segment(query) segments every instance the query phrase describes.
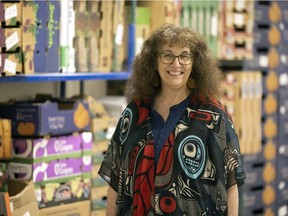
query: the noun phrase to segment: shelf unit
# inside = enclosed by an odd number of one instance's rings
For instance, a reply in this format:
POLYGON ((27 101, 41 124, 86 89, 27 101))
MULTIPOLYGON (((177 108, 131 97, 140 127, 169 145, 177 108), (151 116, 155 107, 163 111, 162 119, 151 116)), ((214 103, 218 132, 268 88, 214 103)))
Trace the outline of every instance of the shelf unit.
POLYGON ((95 80, 125 80, 129 78, 130 72, 126 71, 128 72, 123 71, 125 72, 101 72, 73 73, 39 73, 23 75, 8 76, 0 77, 0 83, 15 82, 57 82, 74 81, 95 80))
POLYGON ((129 77, 131 73, 127 71, 122 71, 120 72, 90 72, 82 73, 84 72, 72 73, 40 73, 30 74, 24 75, 24 74, 12 76, 8 76, 0 77, 0 84, 3 83, 28 83, 35 82, 33 83, 40 82, 60 82, 60 94, 59 96, 63 98, 66 96, 66 81, 78 81, 80 82, 79 93, 80 95, 84 95, 84 81, 87 80, 127 80, 129 77))

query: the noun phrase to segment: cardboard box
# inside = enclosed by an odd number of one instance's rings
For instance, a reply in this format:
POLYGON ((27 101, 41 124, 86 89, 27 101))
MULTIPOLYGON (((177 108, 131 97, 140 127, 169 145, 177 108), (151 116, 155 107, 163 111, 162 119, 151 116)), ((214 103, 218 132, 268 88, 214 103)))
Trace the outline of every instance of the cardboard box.
POLYGON ((91 192, 91 177, 90 173, 87 173, 82 176, 78 177, 68 180, 64 179, 48 183, 44 183, 40 185, 35 185, 35 192, 37 197, 38 205, 38 209, 47 208, 63 204, 73 203, 89 199, 91 192))
POLYGON ((60 50, 59 48, 60 44, 60 0, 49 0, 51 1, 47 1, 48 17, 48 19, 46 31, 46 37, 45 58, 45 70, 39 72, 53 72, 55 73, 60 72, 60 54, 59 56, 60 50))
POLYGON ((76 133, 71 135, 62 136, 58 136, 38 138, 31 138, 27 139, 23 138, 13 138, 13 158, 28 158, 32 159, 36 162, 37 161, 49 161, 57 159, 65 158, 70 157, 80 157, 84 151, 91 151, 93 143, 93 136, 91 132, 84 132, 80 133, 76 133))
POLYGON ((91 216, 106 216, 106 208, 102 208, 104 209, 99 209, 91 212, 91 216))
POLYGON ((20 50, 19 52, 9 53, 1 53, 0 51, 0 73, 4 73, 6 77, 7 76, 11 76, 18 74, 23 73, 23 64, 22 53, 20 50))
POLYGON ((0 117, 7 118, 12 120, 12 136, 35 136, 54 135, 67 134, 79 131, 90 131, 90 118, 88 105, 86 102, 79 100, 75 101, 57 101, 53 102, 49 101, 45 102, 18 102, 11 104, 0 104, 0 117))
POLYGON ((32 181, 15 180, 9 179, 8 183, 8 187, 10 199, 11 204, 12 202, 13 208, 14 209, 16 209, 29 203, 32 201, 36 200, 34 189, 34 185, 32 181))
POLYGON ((33 215, 38 216, 39 214, 39 210, 37 205, 37 201, 33 201, 19 208, 12 211, 12 216, 22 216, 26 215, 29 216, 27 215, 35 216, 33 215))
POLYGON ((34 185, 32 181, 31 181, 30 181, 8 180, 8 185, 10 200, 11 211, 13 216, 22 216, 26 213, 28 215, 35 215, 35 216, 39 214, 38 206, 36 201, 34 185))
MULTIPOLYGON (((52 181, 64 178, 70 179, 82 175, 82 173, 91 172, 92 166, 92 155, 86 155, 76 158, 70 158, 55 160, 48 162, 34 162, 33 160, 17 159, 20 162, 14 162, 10 161, 7 166, 9 178, 14 179, 19 179, 28 180, 32 179, 34 183, 35 182, 52 181)), ((16 159, 13 160, 16 161, 16 159)))
POLYGON ((0 192, 0 215, 3 216, 10 216, 12 215, 11 212, 9 199, 9 195, 8 192, 0 192))
POLYGON ((7 192, 8 190, 8 182, 7 184, 8 177, 6 165, 6 163, 0 162, 0 192, 7 192))
POLYGON ((82 216, 89 216, 90 214, 90 201, 86 200, 88 201, 74 202, 76 203, 66 204, 62 205, 48 208, 42 209, 39 212, 39 216, 69 216, 73 215, 82 216))
POLYGON ((22 3, 21 1, 17 2, 8 2, 0 1, 0 26, 5 27, 9 26, 10 27, 14 26, 14 27, 18 26, 19 27, 22 21, 22 3), (6 17, 5 18, 5 14, 10 14, 6 17))
MULTIPOLYGON (((1 119, 0 117, 0 158, 3 159, 10 159, 12 156, 12 144, 11 127, 11 120, 7 119, 1 119)), ((0 166, 1 168, 1 164, 0 166)), ((0 178, 1 180, 1 176, 0 178)), ((1 185, 0 187, 1 189, 1 185)))
POLYGON ((8 52, 13 52, 18 51, 21 49, 22 45, 22 28, 18 27, 19 28, 6 28, 0 27, 1 28, 0 32, 1 36, 0 45, 1 48, 8 52))

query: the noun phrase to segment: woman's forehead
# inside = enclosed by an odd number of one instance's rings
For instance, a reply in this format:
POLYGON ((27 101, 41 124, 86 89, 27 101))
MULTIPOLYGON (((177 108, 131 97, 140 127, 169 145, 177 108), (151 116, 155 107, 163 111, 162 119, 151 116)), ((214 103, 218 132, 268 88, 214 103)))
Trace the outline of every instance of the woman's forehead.
POLYGON ((189 46, 179 42, 180 43, 166 43, 161 46, 162 49, 177 48, 185 49, 189 50, 190 48, 189 46))

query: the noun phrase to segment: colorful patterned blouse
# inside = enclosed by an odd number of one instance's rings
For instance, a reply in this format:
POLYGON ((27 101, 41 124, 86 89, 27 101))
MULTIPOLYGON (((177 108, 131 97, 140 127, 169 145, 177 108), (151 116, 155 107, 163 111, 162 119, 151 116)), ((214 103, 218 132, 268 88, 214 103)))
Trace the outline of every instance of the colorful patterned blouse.
POLYGON ((223 106, 216 100, 207 101, 191 96, 191 101, 172 132, 162 148, 157 166, 154 163, 154 150, 150 111, 151 107, 150 100, 133 101, 127 105, 120 118, 101 167, 99 173, 118 194, 117 203, 117 215, 187 215, 191 216, 208 215, 227 215, 227 189, 237 183, 239 187, 244 183, 245 175, 240 154, 238 139, 230 117, 223 106))

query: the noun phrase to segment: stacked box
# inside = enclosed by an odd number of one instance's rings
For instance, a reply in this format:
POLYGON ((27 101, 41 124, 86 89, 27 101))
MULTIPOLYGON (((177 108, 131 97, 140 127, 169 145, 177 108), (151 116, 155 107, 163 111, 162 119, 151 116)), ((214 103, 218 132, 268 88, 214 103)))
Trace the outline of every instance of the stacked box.
POLYGON ((287 41, 287 23, 284 18, 287 13, 287 4, 280 1, 255 1, 254 4, 255 11, 254 16, 254 29, 255 41, 253 49, 254 60, 244 62, 244 68, 254 69, 256 68, 262 71, 263 76, 262 127, 263 132, 262 141, 262 146, 270 146, 273 142, 276 149, 276 161, 275 157, 266 160, 264 163, 275 162, 277 175, 276 184, 276 188, 277 200, 273 204, 275 208, 275 214, 282 215, 287 215, 287 173, 285 157, 286 147, 286 139, 281 138, 284 133, 285 135, 285 122, 286 115, 284 111, 281 115, 281 107, 285 107, 283 104, 285 100, 282 91, 287 92, 287 53, 287 47, 285 42, 287 41))
MULTIPOLYGON (((244 167, 246 174, 246 180, 244 185, 242 189, 242 195, 241 200, 242 204, 241 215, 253 215, 259 211, 259 215, 264 215, 275 214, 276 210, 275 204, 277 201, 277 186, 276 179, 277 181, 276 156, 276 151, 274 151, 273 160, 268 162, 267 158, 268 154, 264 153, 269 149, 262 149, 264 150, 257 154, 244 155, 243 160, 244 167)), ((276 149, 274 142, 273 144, 273 148, 276 149)))
POLYGON ((150 15, 151 13, 151 9, 147 6, 137 6, 135 10, 135 18, 133 14, 134 8, 131 6, 126 6, 125 9, 125 18, 126 22, 125 26, 131 26, 131 25, 135 26, 134 32, 129 30, 124 32, 125 48, 126 52, 125 55, 125 59, 129 59, 130 52, 135 54, 136 56, 140 51, 141 47, 145 39, 147 39, 151 31, 150 25, 151 21, 150 15), (132 46, 128 43, 131 42, 131 38, 134 38, 135 42, 132 46))
POLYGON ((111 117, 108 113, 103 105, 97 100, 90 96, 88 96, 84 99, 88 102, 91 113, 91 130, 93 134, 92 161, 93 162, 92 169, 92 175, 91 182, 92 180, 91 199, 91 210, 95 216, 97 211, 99 213, 100 211, 105 213, 108 184, 99 176, 98 171, 102 162, 104 158, 105 153, 107 150, 109 142, 109 138, 107 136, 107 131, 112 127, 114 128, 116 124, 116 120, 111 117))
POLYGON ((14 156, 7 165, 7 171, 10 178, 25 180, 32 180, 35 186, 39 208, 45 208, 56 205, 87 199, 90 197, 91 185, 92 155, 92 142, 93 135, 90 131, 90 111, 87 103, 82 100, 63 100, 51 98, 49 101, 39 99, 33 102, 17 102, 9 104, 1 104, 0 109, 0 116, 6 116, 12 121, 13 149, 14 156))
MULTIPOLYGON (((279 134, 278 138, 279 142, 278 151, 278 161, 277 165, 278 171, 278 188, 277 192, 278 206, 278 211, 284 211, 282 210, 286 208, 286 212, 287 212, 288 204, 288 171, 287 167, 288 159, 288 144, 287 140, 288 136, 288 95, 287 89, 283 88, 279 90, 279 119, 278 123, 279 127, 279 134)), ((280 214, 283 215, 285 214, 280 214)))
POLYGON ((0 192, 7 192, 8 190, 8 182, 7 184, 8 178, 7 169, 6 165, 7 166, 5 162, 0 162, 0 192))
POLYGON ((23 4, 22 18, 23 20, 23 39, 24 65, 26 70, 25 73, 42 72, 59 72, 59 37, 60 7, 60 1, 25 1, 23 4))
POLYGON ((6 76, 19 74, 24 72, 23 66, 22 47, 22 30, 21 26, 22 20, 22 2, 2 2, 1 0, 0 5, 0 23, 1 21, 0 30, 0 73, 6 76))
POLYGON ((98 38, 99 50, 99 61, 98 70, 96 71, 107 72, 111 71, 112 65, 112 60, 113 40, 113 22, 110 21, 113 20, 113 1, 101 1, 100 3, 99 10, 101 15, 100 26, 100 37, 98 38))
POLYGON ((85 1, 79 1, 74 3, 75 5, 75 37, 74 41, 75 57, 75 61, 76 71, 79 72, 88 72, 88 47, 87 40, 89 36, 88 31, 90 26, 86 24, 90 23, 89 22, 89 18, 88 14, 89 14, 86 9, 87 7, 87 2, 85 1))
POLYGON ((112 71, 119 71, 123 70, 124 66, 125 53, 124 36, 124 32, 127 31, 127 26, 124 25, 125 22, 124 17, 125 10, 124 9, 125 1, 123 0, 116 0, 118 1, 114 1, 113 10, 113 48, 112 67, 112 71))
POLYGON ((11 120, 9 119, 1 119, 0 117, 0 159, 10 159, 12 156, 12 141, 11 124, 11 120))
POLYGON ((23 50, 24 64, 25 70, 29 71, 29 73, 33 73, 36 71, 45 72, 45 38, 46 24, 48 17, 47 12, 48 14, 47 5, 45 2, 37 2, 39 3, 31 2, 24 2, 22 12, 23 12, 22 16, 23 22, 23 30, 22 34, 23 38, 23 45, 22 43, 23 50), (35 61, 37 63, 35 66, 35 61))
POLYGON ((218 32, 217 28, 218 24, 218 1, 204 1, 206 2, 194 0, 192 1, 182 1, 182 10, 181 23, 182 25, 191 27, 198 32, 204 36, 208 44, 209 50, 210 48, 212 52, 215 56, 217 53, 217 38, 218 32))
POLYGON ((90 131, 90 120, 89 109, 88 105, 85 101, 79 100, 74 101, 74 100, 58 100, 53 101, 46 101, 42 102, 38 101, 26 102, 19 102, 3 104, 0 105, 0 117, 11 119, 12 127, 12 137, 21 136, 33 136, 58 135, 67 134, 79 131, 90 131))
POLYGON ((219 26, 218 51, 218 58, 221 59, 231 60, 234 59, 251 59, 253 56, 253 18, 254 2, 250 1, 224 1, 219 4, 219 22, 220 28, 219 26))
POLYGON ((262 88, 262 83, 261 72, 253 71, 231 71, 226 73, 225 90, 224 94, 221 100, 226 107, 228 111, 231 115, 234 122, 235 128, 238 135, 242 154, 250 154, 259 153, 262 147, 261 130, 261 110, 262 88))
POLYGON ((73 44, 74 39, 75 35, 75 16, 74 5, 75 1, 71 0, 61 0, 60 3, 61 12, 60 17, 60 43, 59 41, 60 49, 60 69, 62 73, 72 73, 76 72, 75 59, 75 50, 73 44))
POLYGON ((49 215, 57 216, 61 216, 66 215, 64 216, 73 215, 82 216, 86 216, 90 215, 90 211, 89 207, 90 205, 90 201, 88 200, 84 200, 86 201, 81 201, 79 202, 62 205, 54 206, 55 207, 44 208, 39 210, 39 216, 51 216, 49 215))
POLYGON ((180 7, 179 3, 176 2, 178 1, 169 0, 166 0, 162 1, 141 1, 139 2, 139 6, 141 6, 146 7, 150 9, 150 19, 149 23, 150 27, 149 26, 150 31, 153 31, 160 26, 165 23, 181 24, 180 23, 180 7))
POLYGON ((68 203, 88 199, 90 198, 91 182, 92 158, 91 154, 92 148, 92 132, 83 132, 71 135, 28 139, 20 138, 13 138, 13 149, 14 155, 13 159, 9 161, 7 168, 9 178, 13 179, 32 180, 35 186, 35 192, 37 196, 38 204, 39 208, 45 208, 63 203, 68 203))

